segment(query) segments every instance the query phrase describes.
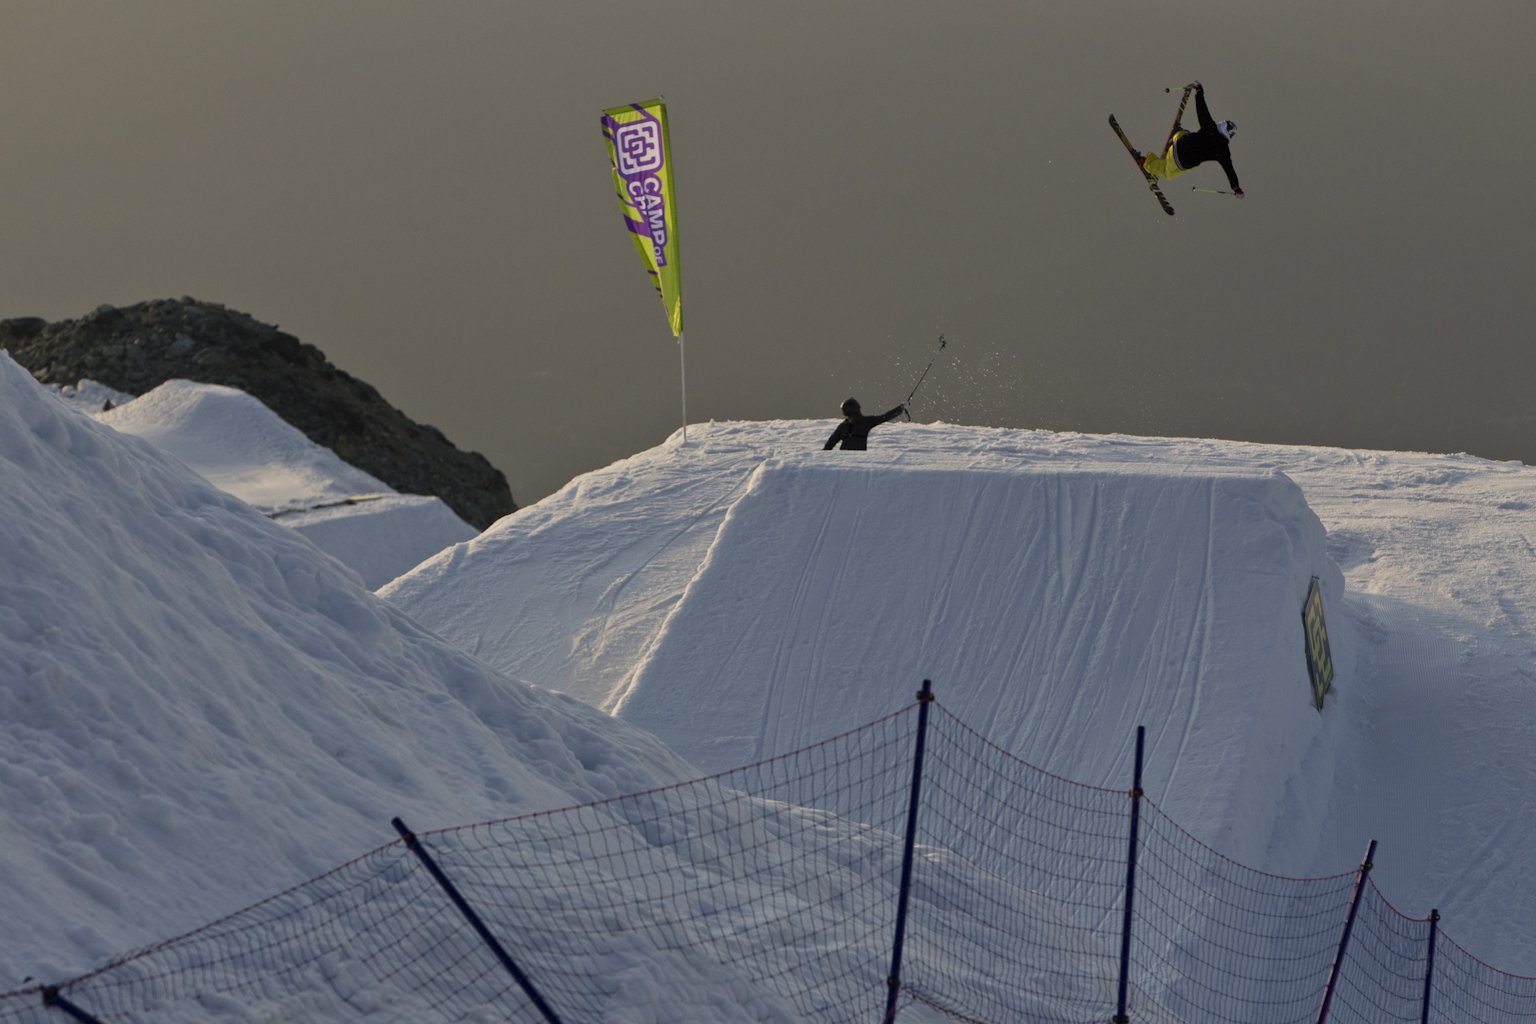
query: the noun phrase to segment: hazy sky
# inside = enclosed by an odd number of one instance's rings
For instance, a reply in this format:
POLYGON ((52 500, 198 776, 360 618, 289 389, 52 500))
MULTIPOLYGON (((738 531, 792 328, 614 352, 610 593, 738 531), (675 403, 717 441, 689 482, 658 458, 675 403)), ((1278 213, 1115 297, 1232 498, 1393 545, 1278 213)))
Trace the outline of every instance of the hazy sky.
POLYGON ((689 420, 834 417, 845 396, 882 409, 906 397, 944 333, 950 342, 913 404, 918 420, 1452 452, 1536 462, 1536 249, 1534 5, 1528 0, 1407 3, 1402 0, 1084 0, 851 0, 619 2, 4 0, 0 4, 0 316, 78 317, 98 306, 185 295, 226 304, 299 335, 406 412, 502 467, 525 505, 581 473, 659 443, 682 422, 678 349, 620 220, 597 119, 603 107, 666 95, 680 206, 689 420), (1203 79, 1214 115, 1239 122, 1234 156, 1246 199, 1190 192, 1225 181, 1210 165, 1168 184, 1178 218, 1163 216, 1104 122, 1111 111, 1144 149, 1166 133, 1175 101, 1164 88, 1203 79))

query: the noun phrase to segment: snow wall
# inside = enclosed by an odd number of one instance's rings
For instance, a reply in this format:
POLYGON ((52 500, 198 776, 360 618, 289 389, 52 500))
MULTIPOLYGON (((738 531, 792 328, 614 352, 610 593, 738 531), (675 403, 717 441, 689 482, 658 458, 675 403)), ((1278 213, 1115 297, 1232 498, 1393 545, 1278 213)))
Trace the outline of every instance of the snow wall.
MULTIPOLYGON (((1343 576, 1326 554, 1324 529, 1291 479, 1277 472, 1166 472, 1146 467, 965 469, 837 466, 769 460, 731 506, 698 570, 626 681, 615 707, 615 715, 656 734, 703 769, 721 769, 774 755, 855 726, 907 701, 929 677, 942 705, 1004 748, 1068 779, 1109 786, 1130 785, 1136 727, 1146 727, 1146 790, 1174 819, 1245 863, 1305 864, 1332 785, 1335 719, 1313 706, 1300 613, 1313 576, 1320 578, 1324 608, 1343 609, 1343 576)), ((1338 613, 1330 635, 1338 665, 1348 665, 1346 619, 1338 613)))

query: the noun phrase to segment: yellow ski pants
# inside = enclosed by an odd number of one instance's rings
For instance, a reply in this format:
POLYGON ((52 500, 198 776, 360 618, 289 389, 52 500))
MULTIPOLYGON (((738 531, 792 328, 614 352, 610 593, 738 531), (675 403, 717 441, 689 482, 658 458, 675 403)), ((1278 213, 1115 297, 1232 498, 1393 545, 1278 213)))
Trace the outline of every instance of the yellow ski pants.
POLYGON ((1144 170, 1158 178, 1170 179, 1182 174, 1184 169, 1178 165, 1175 155, 1175 146, 1179 138, 1188 133, 1181 131, 1174 134, 1171 141, 1163 155, 1148 155, 1143 164, 1144 170))

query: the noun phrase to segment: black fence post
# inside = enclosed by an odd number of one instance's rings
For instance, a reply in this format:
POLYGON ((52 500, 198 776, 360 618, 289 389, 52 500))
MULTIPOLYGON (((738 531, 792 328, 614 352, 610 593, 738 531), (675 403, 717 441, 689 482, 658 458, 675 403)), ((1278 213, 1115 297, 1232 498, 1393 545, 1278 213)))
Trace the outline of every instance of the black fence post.
POLYGON ((1428 919, 1430 927, 1428 941, 1421 1015, 1421 1024, 1428 1024, 1430 1011, 1436 944, 1436 939, 1440 917, 1437 909, 1432 909, 1428 919))
POLYGON ((1369 844, 1365 857, 1358 870, 1355 886, 1341 939, 1329 975, 1323 999, 1317 1019, 1317 1024, 1325 1024, 1342 967, 1354 923, 1363 894, 1366 880, 1373 865, 1373 860, 1377 842, 1373 839, 1369 844))
POLYGON ((97 1018, 76 1006, 61 994, 56 986, 47 986, 42 989, 42 1000, 45 1007, 61 1010, 69 1016, 86 1024, 102 1024, 97 1018))
POLYGON ((1123 914, 1116 1015, 1112 1018, 1115 1024, 1128 1024, 1129 1018, 1127 1013, 1131 936, 1139 834, 1139 817, 1140 801, 1143 795, 1142 778, 1144 747, 1144 726, 1137 726, 1133 783, 1130 795, 1132 799, 1127 860, 1126 891, 1123 914))
POLYGON ((561 1024, 559 1018, 526 976, 518 967, 504 948, 435 862, 414 833, 409 830, 400 818, 392 818, 392 824, 410 849, 421 861, 460 911, 549 1024, 561 1024))
POLYGON ((909 802, 891 966, 887 981, 888 993, 883 1022, 889 1024, 895 1019, 900 988, 900 970, 908 901, 914 856, 917 815, 919 805, 929 706, 934 699, 930 680, 925 679, 917 696, 919 710, 913 772, 909 796, 909 802))

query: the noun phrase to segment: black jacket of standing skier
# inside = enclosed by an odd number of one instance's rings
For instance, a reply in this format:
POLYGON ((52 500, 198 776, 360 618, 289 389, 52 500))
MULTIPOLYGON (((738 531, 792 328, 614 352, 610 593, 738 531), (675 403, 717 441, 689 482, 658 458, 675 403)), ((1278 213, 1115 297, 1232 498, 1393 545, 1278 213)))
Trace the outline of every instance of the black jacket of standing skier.
POLYGON ((1240 197, 1244 195, 1231 159, 1230 144, 1236 128, 1234 121, 1226 120, 1218 122, 1213 119, 1206 104, 1203 85, 1194 82, 1198 130, 1190 132, 1177 125, 1171 135, 1172 147, 1161 157, 1152 154, 1143 160, 1143 168, 1158 177, 1171 178, 1202 163, 1216 160, 1223 168, 1234 195, 1240 197))
POLYGON ((825 444, 824 451, 840 445, 842 450, 867 450, 868 435, 875 426, 891 421, 903 413, 907 407, 904 403, 878 416, 863 415, 858 400, 849 397, 840 407, 844 417, 825 444))

